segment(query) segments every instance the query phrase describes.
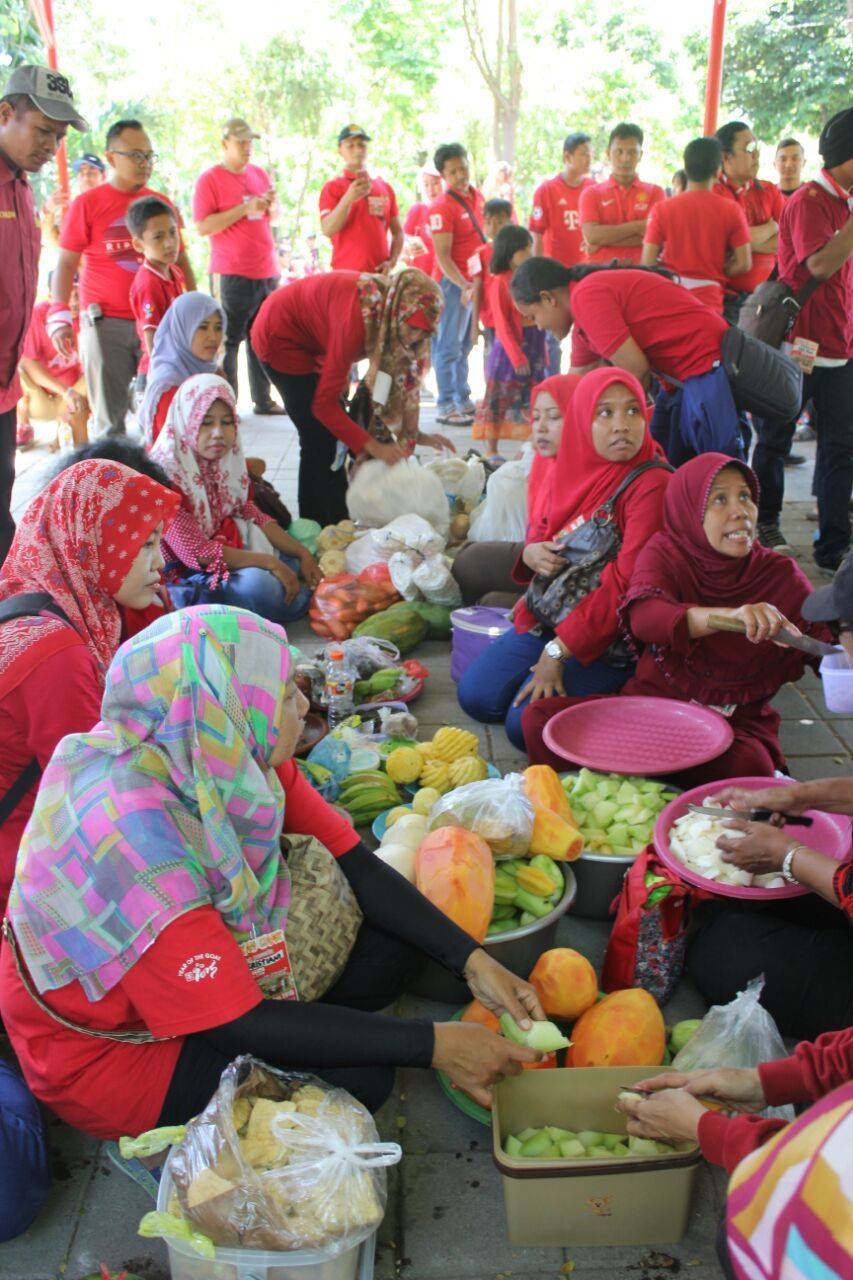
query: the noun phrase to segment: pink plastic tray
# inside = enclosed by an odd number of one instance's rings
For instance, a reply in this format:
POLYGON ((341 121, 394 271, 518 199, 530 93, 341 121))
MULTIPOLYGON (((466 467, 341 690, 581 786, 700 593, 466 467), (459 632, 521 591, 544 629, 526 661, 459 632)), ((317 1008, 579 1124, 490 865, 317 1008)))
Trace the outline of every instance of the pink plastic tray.
MULTIPOLYGON (((745 887, 724 885, 705 877, 685 866, 669 848, 669 832, 674 822, 686 812, 689 804, 700 804, 708 797, 728 786, 737 786, 754 789, 790 785, 785 779, 761 777, 738 777, 723 781, 704 784, 681 794, 660 812, 654 830, 654 847, 663 862, 684 881, 711 892, 716 896, 753 900, 785 899, 806 894, 809 890, 799 885, 787 885, 783 888, 745 887)), ((850 849, 850 818, 810 810, 808 815, 815 820, 810 828, 792 826, 783 828, 790 837, 838 861, 845 860, 850 849)))
POLYGON ((639 696, 617 696, 585 701, 556 714, 546 726, 543 736, 545 744, 554 752, 568 760, 592 769, 642 775, 674 773, 706 762, 722 754, 731 744, 734 733, 725 718, 716 712, 695 704, 662 698, 639 696))

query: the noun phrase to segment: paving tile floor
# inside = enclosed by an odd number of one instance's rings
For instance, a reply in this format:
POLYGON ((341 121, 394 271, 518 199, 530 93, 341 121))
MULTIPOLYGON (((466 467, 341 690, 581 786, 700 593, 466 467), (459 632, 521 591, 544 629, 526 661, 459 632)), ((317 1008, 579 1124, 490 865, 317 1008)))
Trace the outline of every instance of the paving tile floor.
MULTIPOLYGON (((719 1170, 700 1170, 688 1232, 680 1245, 645 1248, 512 1249, 507 1243, 500 1182, 489 1153, 490 1132, 451 1106, 428 1071, 402 1070, 394 1093, 378 1117, 383 1137, 401 1141, 405 1158, 390 1180, 388 1212, 381 1231, 376 1266, 376 1280, 543 1280, 571 1273, 573 1277, 646 1277, 661 1280, 674 1273, 673 1257, 693 1280, 719 1280, 713 1239, 724 1202, 725 1178, 719 1170)), ((135 1225, 150 1205, 147 1195, 111 1166, 102 1146, 53 1120, 49 1127, 55 1183, 50 1201, 34 1226, 17 1240, 0 1247, 0 1279, 9 1280, 82 1280, 106 1260, 115 1273, 124 1267, 147 1280, 167 1280, 168 1269, 164 1245, 137 1238, 135 1225)), ((825 711, 819 678, 810 673, 796 686, 786 686, 775 701, 782 717, 782 739, 794 777, 806 778, 850 773, 853 717, 837 718, 825 711)), ((295 432, 287 419, 258 419, 247 413, 242 424, 245 451, 266 458, 269 476, 287 502, 295 506, 298 447, 295 432)), ((426 728, 467 721, 455 700, 447 647, 434 643, 422 646, 417 654, 433 671, 425 693, 414 709, 426 728)), ((808 521, 810 465, 787 471, 788 497, 783 524, 807 573, 813 569, 807 547, 814 528, 808 521)), ((608 926, 568 914, 560 924, 557 944, 576 947, 600 967, 608 926)), ((20 456, 14 508, 18 515, 55 463, 42 445, 20 456)), ((499 726, 478 727, 487 757, 504 771, 525 764, 499 726)), ((705 1006, 695 989, 684 980, 664 1012, 669 1022, 702 1014, 705 1006)), ((407 996, 398 1011, 411 1016, 446 1017, 449 1007, 407 996)), ((293 641, 309 650, 317 641, 305 622, 290 628, 293 641)), ((467 431, 450 431, 460 448, 470 443, 467 431)), ((801 449, 813 460, 813 445, 801 449)))

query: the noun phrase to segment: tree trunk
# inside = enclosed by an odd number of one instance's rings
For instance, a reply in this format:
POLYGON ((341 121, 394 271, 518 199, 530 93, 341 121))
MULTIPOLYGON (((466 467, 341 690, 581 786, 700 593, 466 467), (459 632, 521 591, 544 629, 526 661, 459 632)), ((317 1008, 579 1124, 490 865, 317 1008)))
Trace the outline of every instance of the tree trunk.
POLYGON ((463 20, 472 57, 492 97, 493 110, 492 123, 492 147, 495 160, 504 160, 514 165, 517 132, 522 90, 522 67, 518 50, 517 0, 498 0, 497 6, 494 56, 487 52, 485 38, 480 20, 478 0, 462 0, 463 20))

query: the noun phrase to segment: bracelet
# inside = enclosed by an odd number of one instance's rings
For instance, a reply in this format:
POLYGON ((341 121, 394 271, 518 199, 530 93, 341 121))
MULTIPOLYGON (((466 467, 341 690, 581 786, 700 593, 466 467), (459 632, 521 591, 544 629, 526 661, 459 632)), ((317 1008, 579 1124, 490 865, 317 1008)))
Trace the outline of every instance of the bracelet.
POLYGON ((806 846, 802 844, 795 844, 789 848, 784 857, 781 869, 781 875, 788 883, 795 884, 799 883, 792 870, 792 864, 794 856, 797 852, 805 850, 806 846))

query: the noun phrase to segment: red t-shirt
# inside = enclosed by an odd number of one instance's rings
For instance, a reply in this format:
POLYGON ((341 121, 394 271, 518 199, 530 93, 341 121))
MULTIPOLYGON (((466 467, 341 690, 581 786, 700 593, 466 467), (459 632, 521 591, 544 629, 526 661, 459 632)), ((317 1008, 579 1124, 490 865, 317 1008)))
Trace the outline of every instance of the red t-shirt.
MULTIPOLYGON (((479 252, 485 241, 476 229, 472 214, 482 229, 484 200, 480 192, 471 186, 465 197, 447 191, 429 206, 429 227, 431 234, 448 234, 452 236, 451 257, 457 268, 466 280, 472 280, 482 266, 479 252)), ((437 260, 433 273, 435 280, 441 280, 443 273, 437 260)))
POLYGON ((680 380, 708 372, 720 358, 722 337, 727 327, 725 321, 675 283, 650 271, 616 270, 597 272, 569 286, 571 309, 574 317, 571 363, 573 367, 582 367, 602 358, 608 359, 630 336, 643 351, 652 369, 680 380))
MULTIPOLYGON (((51 375, 68 387, 73 386, 82 375, 82 366, 77 353, 68 358, 59 354, 47 333, 46 320, 50 304, 48 300, 35 305, 21 354, 24 357, 37 361, 44 366, 51 375)), ((79 331, 79 324, 75 323, 75 336, 79 331)))
MULTIPOLYGON (((391 221, 399 216, 396 196, 392 187, 381 178, 372 177, 368 195, 359 199, 351 206, 342 229, 332 237, 332 269, 343 269, 370 273, 389 259, 390 251, 389 234, 391 221)), ((324 185, 320 194, 319 209, 321 219, 334 210, 357 175, 347 170, 324 185)))
POLYGON ((496 335, 514 368, 517 369, 527 358, 521 346, 522 336, 522 317, 511 296, 510 287, 511 272, 507 271, 491 277, 490 297, 496 335))
POLYGON ((276 370, 286 374, 320 374, 311 408, 314 416, 333 434, 356 453, 363 449, 369 437, 346 413, 340 403, 341 392, 347 386, 352 365, 365 357, 365 330, 357 289, 359 271, 333 271, 298 280, 273 292, 264 301, 252 326, 251 341, 256 354, 276 370))
MULTIPOLYGON (((742 209, 749 227, 761 226, 772 218, 778 223, 786 203, 775 185, 765 181, 754 181, 737 188, 724 176, 717 181, 713 190, 718 197, 734 202, 742 209)), ((751 292, 770 275, 776 260, 776 255, 771 253, 756 253, 753 249, 753 264, 750 271, 740 276, 729 278, 726 289, 730 292, 751 292)))
POLYGON ((170 265, 168 275, 164 275, 144 260, 133 279, 130 292, 130 304, 136 324, 142 353, 139 365, 139 374, 147 373, 150 362, 143 335, 146 329, 155 330, 173 301, 186 291, 184 274, 176 265, 170 265))
MULTIPOLYGON (((581 227, 586 223, 592 222, 605 226, 613 226, 646 218, 656 204, 666 199, 663 189, 656 184, 644 182, 636 178, 627 188, 611 177, 603 183, 589 183, 579 196, 579 211, 581 227)), ((594 262, 609 262, 615 258, 626 261, 640 262, 642 254, 642 245, 626 246, 615 244, 594 249, 588 256, 588 260, 594 262)))
POLYGON ((685 191, 679 198, 656 203, 647 220, 644 242, 661 246, 660 260, 662 264, 682 277, 681 283, 690 289, 694 296, 722 315, 723 305, 723 286, 729 281, 724 271, 725 259, 730 250, 750 243, 749 227, 740 206, 733 202, 721 200, 710 190, 685 191))
POLYGON ((481 270, 480 274, 481 288, 479 311, 480 322, 485 328, 493 329, 495 325, 492 303, 492 295, 495 279, 489 270, 493 252, 493 241, 481 245, 478 251, 481 261, 481 270))
POLYGON ((585 178, 576 186, 569 186, 562 172, 542 182, 535 192, 529 224, 530 231, 544 236, 544 255, 556 258, 569 268, 583 260, 582 237, 579 208, 582 191, 596 184, 589 178, 585 178))
POLYGON ((426 251, 412 257, 410 263, 412 267, 419 269, 428 275, 432 275, 435 263, 434 249, 429 231, 429 205, 424 202, 417 202, 410 207, 403 225, 404 233, 409 236, 417 236, 426 247, 426 251))
MULTIPOLYGON (((208 270, 210 274, 231 274, 250 279, 278 278, 279 270, 269 215, 258 218, 243 217, 229 227, 210 236, 210 257, 208 270)), ((219 163, 204 172, 197 180, 193 198, 193 220, 199 222, 213 214, 227 211, 255 196, 264 195, 272 186, 270 178, 262 168, 249 163, 241 172, 234 172, 219 163)))
MULTIPOLYGON (((120 192, 109 182, 84 192, 72 201, 63 221, 60 236, 60 248, 82 254, 79 281, 79 291, 81 312, 91 303, 97 303, 105 316, 133 320, 129 297, 131 285, 143 259, 134 249, 126 221, 126 213, 130 204, 144 196, 156 196, 167 201, 173 208, 180 228, 180 215, 171 201, 160 193, 144 187, 132 192, 120 192)), ((185 248, 181 238, 180 249, 185 248)))
MULTIPOLYGON (((780 220, 778 251, 779 276, 796 291, 811 277, 804 263, 846 225, 849 215, 847 200, 834 186, 831 179, 822 175, 821 179, 810 182, 798 189, 785 203, 780 220)), ((848 258, 838 271, 820 284, 804 306, 795 323, 793 334, 818 342, 818 358, 853 358, 853 259, 848 258)))

